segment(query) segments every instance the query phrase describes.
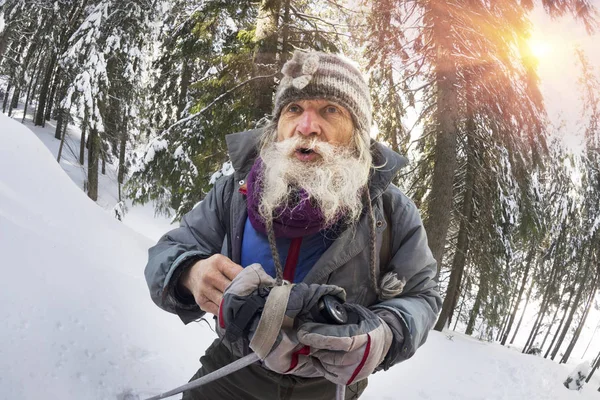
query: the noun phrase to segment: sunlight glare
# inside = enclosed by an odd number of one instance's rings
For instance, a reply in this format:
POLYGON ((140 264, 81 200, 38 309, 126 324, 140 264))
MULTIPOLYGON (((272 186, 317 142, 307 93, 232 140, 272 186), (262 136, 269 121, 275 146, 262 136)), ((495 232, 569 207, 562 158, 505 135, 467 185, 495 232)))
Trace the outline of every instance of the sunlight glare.
POLYGON ((534 57, 539 61, 540 61, 548 57, 552 52, 552 45, 546 40, 541 39, 536 37, 533 37, 528 40, 528 45, 531 52, 534 57))

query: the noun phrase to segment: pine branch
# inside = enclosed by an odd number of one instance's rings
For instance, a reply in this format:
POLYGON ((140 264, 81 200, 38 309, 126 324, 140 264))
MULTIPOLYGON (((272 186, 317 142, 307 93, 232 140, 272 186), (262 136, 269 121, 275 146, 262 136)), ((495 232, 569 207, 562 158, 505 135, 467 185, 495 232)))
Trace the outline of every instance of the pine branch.
POLYGON ((172 129, 193 119, 203 114, 210 109, 215 105, 221 100, 238 89, 256 80, 265 79, 271 78, 276 76, 276 73, 273 74, 253 77, 241 83, 230 89, 218 96, 210 103, 199 111, 176 122, 167 128, 163 133, 169 132, 172 129))

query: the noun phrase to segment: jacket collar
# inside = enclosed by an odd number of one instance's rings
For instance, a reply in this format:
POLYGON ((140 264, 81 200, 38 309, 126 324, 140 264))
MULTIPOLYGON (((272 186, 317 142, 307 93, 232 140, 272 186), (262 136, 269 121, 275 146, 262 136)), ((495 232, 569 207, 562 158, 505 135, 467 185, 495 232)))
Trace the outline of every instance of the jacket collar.
MULTIPOLYGON (((372 140, 371 152, 372 152, 374 165, 378 167, 374 171, 370 179, 369 186, 370 195, 372 199, 379 197, 386 189, 401 168, 407 165, 408 160, 382 144, 372 140)), ((262 130, 256 129, 248 131, 231 134, 226 136, 228 151, 234 169, 241 176, 246 176, 249 172, 258 154, 258 147, 262 130)))

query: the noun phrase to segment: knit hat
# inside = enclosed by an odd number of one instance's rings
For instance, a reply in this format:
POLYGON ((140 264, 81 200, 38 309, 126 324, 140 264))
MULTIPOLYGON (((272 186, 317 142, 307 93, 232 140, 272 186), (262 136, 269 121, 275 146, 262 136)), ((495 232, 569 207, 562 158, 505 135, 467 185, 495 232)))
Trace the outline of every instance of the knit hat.
POLYGON ((283 107, 292 102, 300 100, 321 99, 328 99, 344 107, 350 112, 356 129, 369 143, 372 115, 372 106, 370 98, 369 88, 363 76, 351 61, 339 55, 313 51, 308 52, 296 50, 290 60, 286 62, 282 69, 283 76, 277 90, 273 114, 274 120, 278 120, 283 107))

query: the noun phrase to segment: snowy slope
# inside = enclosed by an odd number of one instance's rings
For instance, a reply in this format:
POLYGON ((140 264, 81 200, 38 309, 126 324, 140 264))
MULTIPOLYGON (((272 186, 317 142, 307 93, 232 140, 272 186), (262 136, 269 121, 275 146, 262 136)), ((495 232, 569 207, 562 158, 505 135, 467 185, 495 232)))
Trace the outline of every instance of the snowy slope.
MULTIPOLYGON (((4 322, 0 335, 0 399, 91 399, 126 400, 141 399, 184 383, 199 367, 197 360, 215 336, 205 324, 183 325, 177 318, 160 310, 150 302, 143 276, 147 248, 152 242, 119 222, 89 199, 60 168, 48 150, 31 131, 0 114, 0 256, 3 278, 0 284, 0 316, 4 322)), ((466 399, 513 400, 598 400, 600 381, 597 376, 581 393, 566 390, 561 384, 572 368, 458 334, 449 341, 443 333, 431 332, 429 340, 410 361, 373 376, 363 399, 460 400, 466 399)))
POLYGON ((106 213, 87 197, 64 173, 50 153, 31 131, 15 121, 0 114, 0 254, 3 278, 0 284, 0 299, 3 327, 0 331, 0 399, 114 399, 132 389, 143 394, 149 394, 180 383, 197 368, 198 357, 214 335, 207 327, 196 324, 185 328, 177 318, 159 310, 150 300, 143 276, 147 248, 152 244, 148 239, 132 231, 106 213))
POLYGON ((564 400, 572 399, 585 400, 600 400, 600 393, 595 391, 600 384, 600 380, 597 375, 581 392, 567 390, 562 383, 574 367, 558 364, 540 357, 525 355, 497 344, 481 342, 474 338, 451 332, 441 333, 431 332, 429 339, 409 361, 398 365, 385 373, 377 373, 371 377, 369 390, 363 398, 371 400, 380 399, 391 400, 400 399, 433 400, 564 400), (447 339, 447 335, 453 335, 452 339, 447 339))
MULTIPOLYGON (((176 227, 177 223, 171 225, 171 219, 164 216, 155 217, 153 204, 140 205, 132 206, 131 201, 126 199, 125 203, 127 211, 123 219, 124 224, 154 241, 158 240, 165 232, 176 227)), ((75 125, 69 125, 67 135, 61 157, 60 165, 64 171, 79 188, 83 190, 87 176, 87 162, 82 165, 78 162, 80 148, 81 130, 75 125)), ((107 162, 105 175, 99 174, 98 187, 98 199, 96 203, 110 215, 114 217, 114 207, 119 202, 117 172, 119 166, 107 162)), ((33 115, 28 113, 24 123, 50 151, 56 160, 61 140, 55 139, 56 120, 46 121, 45 127, 32 125, 33 115)), ((23 110, 21 106, 13 111, 13 119, 23 121, 23 110)), ((87 161, 87 152, 85 157, 87 161)))

